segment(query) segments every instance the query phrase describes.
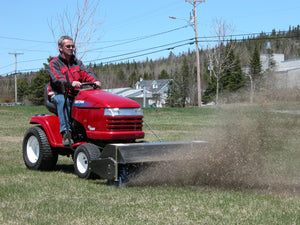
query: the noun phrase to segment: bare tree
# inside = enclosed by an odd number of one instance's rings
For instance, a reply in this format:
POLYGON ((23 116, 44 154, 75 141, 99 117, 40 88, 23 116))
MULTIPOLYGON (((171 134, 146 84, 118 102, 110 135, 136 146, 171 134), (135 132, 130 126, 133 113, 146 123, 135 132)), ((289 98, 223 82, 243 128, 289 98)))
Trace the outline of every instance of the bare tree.
POLYGON ((97 10, 99 6, 100 0, 84 0, 82 5, 78 4, 82 1, 77 1, 77 5, 76 10, 73 14, 66 10, 61 14, 56 17, 55 24, 52 20, 48 23, 55 41, 59 39, 57 38, 62 35, 68 35, 72 37, 76 46, 75 53, 78 58, 82 59, 86 53, 90 50, 91 40, 97 41, 101 38, 99 34, 97 38, 95 35, 97 31, 102 23, 103 22, 96 19, 100 17, 97 14, 97 10), (56 30, 55 27, 59 27, 59 30, 56 30))
POLYGON ((214 33, 213 36, 216 36, 218 39, 217 45, 216 45, 212 47, 207 47, 209 48, 207 52, 208 57, 209 61, 209 69, 211 73, 210 74, 216 78, 217 85, 216 90, 216 104, 218 104, 219 98, 219 89, 220 81, 226 74, 225 72, 233 66, 234 66, 234 62, 230 62, 229 58, 234 46, 233 42, 229 43, 226 39, 227 37, 233 33, 233 28, 231 24, 227 24, 223 19, 215 19, 213 22, 214 33))
POLYGON ((250 81, 250 103, 253 103, 254 95, 255 85, 253 77, 253 75, 249 73, 244 74, 247 76, 245 77, 248 77, 250 81))

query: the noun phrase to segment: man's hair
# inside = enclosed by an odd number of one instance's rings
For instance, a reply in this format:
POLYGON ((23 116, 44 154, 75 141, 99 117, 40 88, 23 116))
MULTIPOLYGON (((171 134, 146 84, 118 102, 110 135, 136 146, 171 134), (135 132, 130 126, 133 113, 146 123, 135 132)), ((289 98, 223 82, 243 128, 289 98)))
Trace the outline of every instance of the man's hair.
POLYGON ((65 40, 72 40, 73 42, 73 38, 69 36, 61 36, 58 41, 58 46, 63 46, 64 43, 62 42, 65 40))

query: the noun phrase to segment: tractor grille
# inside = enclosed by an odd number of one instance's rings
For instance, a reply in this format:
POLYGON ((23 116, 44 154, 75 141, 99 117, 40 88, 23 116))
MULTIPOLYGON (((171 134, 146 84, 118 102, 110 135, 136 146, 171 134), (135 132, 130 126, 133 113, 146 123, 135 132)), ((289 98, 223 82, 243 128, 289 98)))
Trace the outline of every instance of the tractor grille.
POLYGON ((131 117, 129 118, 117 118, 113 117, 115 118, 107 118, 106 121, 106 126, 108 130, 119 131, 141 131, 142 129, 142 118, 131 117))

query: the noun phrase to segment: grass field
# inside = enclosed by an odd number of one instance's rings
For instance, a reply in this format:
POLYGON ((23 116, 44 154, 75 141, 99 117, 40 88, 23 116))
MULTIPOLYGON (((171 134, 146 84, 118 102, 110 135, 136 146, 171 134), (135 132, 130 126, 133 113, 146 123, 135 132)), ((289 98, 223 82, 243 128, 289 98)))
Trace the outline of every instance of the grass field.
MULTIPOLYGON (((206 151, 201 151, 201 160, 169 165, 163 165, 147 170, 131 182, 129 187, 118 188, 106 185, 104 180, 89 180, 79 179, 73 172, 72 160, 66 157, 60 157, 55 171, 45 172, 27 170, 23 162, 22 155, 22 142, 24 133, 30 126, 29 121, 32 115, 47 112, 46 107, 0 107, 0 224, 300 224, 300 118, 300 114, 292 114, 300 110, 299 102, 294 103, 259 105, 227 105, 219 107, 172 109, 144 109, 144 115, 146 121, 164 141, 207 140, 212 146, 206 151)), ((144 126, 147 141, 158 141, 154 135, 144 126)))

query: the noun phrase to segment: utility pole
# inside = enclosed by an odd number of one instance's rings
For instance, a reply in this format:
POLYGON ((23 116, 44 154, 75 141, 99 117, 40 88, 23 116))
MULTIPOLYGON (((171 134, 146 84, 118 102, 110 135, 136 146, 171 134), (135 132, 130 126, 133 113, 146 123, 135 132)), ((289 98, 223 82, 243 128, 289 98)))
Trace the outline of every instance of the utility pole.
POLYGON ((197 67, 197 80, 198 98, 198 107, 201 107, 202 105, 201 88, 200 68, 200 59, 199 52, 198 41, 197 24, 196 3, 203 3, 206 1, 204 0, 185 0, 185 2, 187 2, 192 3, 193 7, 193 17, 194 23, 195 37, 196 53, 196 57, 197 63, 196 61, 197 67))
POLYGON ((22 55, 25 53, 7 53, 15 56, 15 103, 17 103, 17 55, 22 55))

